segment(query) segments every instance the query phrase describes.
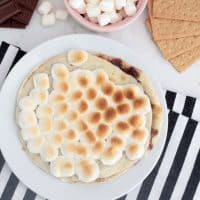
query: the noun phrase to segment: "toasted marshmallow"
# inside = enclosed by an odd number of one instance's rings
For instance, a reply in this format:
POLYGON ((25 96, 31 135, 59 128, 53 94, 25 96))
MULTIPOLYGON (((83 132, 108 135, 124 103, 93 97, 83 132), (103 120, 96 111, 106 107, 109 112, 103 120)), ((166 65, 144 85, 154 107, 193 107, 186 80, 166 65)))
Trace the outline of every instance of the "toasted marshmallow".
POLYGON ((83 100, 81 100, 78 105, 78 111, 80 114, 84 113, 89 109, 89 105, 88 105, 87 101, 83 100))
POLYGON ((51 174, 55 176, 56 177, 68 177, 73 176, 75 172, 75 168, 74 161, 72 158, 68 158, 63 156, 58 156, 55 160, 50 163, 50 170, 51 174))
POLYGON ((74 129, 70 128, 71 129, 68 129, 62 133, 65 140, 65 141, 70 142, 75 142, 79 140, 79 136, 78 132, 74 129))
POLYGON ((126 156, 127 156, 129 160, 137 160, 141 158, 144 154, 145 151, 144 146, 142 146, 135 144, 131 144, 127 145, 125 152, 126 152, 126 156))
POLYGON ((54 115, 57 116, 62 116, 66 114, 67 114, 67 113, 69 106, 66 102, 62 102, 64 103, 60 103, 53 106, 54 110, 54 115))
POLYGON ((117 121, 114 127, 114 129, 115 133, 116 133, 123 137, 128 137, 126 136, 130 135, 131 131, 130 133, 131 128, 130 130, 130 126, 127 122, 123 121, 117 121))
POLYGON ((149 138, 149 134, 150 135, 148 130, 145 128, 140 129, 142 128, 138 129, 136 129, 132 132, 131 137, 135 143, 144 144, 146 143, 148 138, 149 138))
POLYGON ((111 123, 112 122, 116 119, 117 115, 117 111, 112 107, 108 107, 104 112, 103 116, 104 114, 104 119, 107 123, 111 123))
POLYGON ((100 97, 96 99, 95 102, 95 106, 98 110, 102 110, 103 111, 108 107, 108 103, 107 99, 103 97, 100 97))
POLYGON ((137 128, 144 127, 146 123, 146 117, 145 119, 144 115, 133 115, 129 117, 128 121, 131 126, 135 128, 137 128))
POLYGON ((65 64, 61 63, 55 63, 54 65, 53 63, 51 70, 51 74, 53 78, 54 79, 58 80, 62 80, 66 81, 68 79, 69 73, 69 72, 65 64))
POLYGON ((45 90, 49 89, 50 85, 49 82, 49 78, 47 74, 45 73, 38 73, 34 75, 33 78, 34 87, 41 90, 45 90))
POLYGON ((78 128, 80 132, 86 132, 84 131, 88 130, 88 125, 84 120, 80 119, 79 121, 78 119, 78 128))
POLYGON ((133 107, 134 105, 134 110, 138 113, 146 114, 146 113, 150 112, 151 108, 150 102, 149 98, 145 95, 144 95, 140 97, 138 97, 134 100, 133 107))
POLYGON ((88 88, 86 92, 86 96, 87 100, 94 100, 96 98, 97 94, 97 90, 95 88, 91 87, 89 88, 88 88))
POLYGON ((98 17, 100 15, 101 11, 99 6, 95 4, 89 4, 91 3, 87 4, 86 9, 87 14, 89 18, 94 17, 98 17))
POLYGON ((111 18, 109 14, 110 13, 104 13, 98 16, 98 22, 100 26, 104 26, 109 24, 111 22, 111 18))
POLYGON ((76 158, 85 158, 89 156, 89 150, 86 145, 79 143, 77 143, 76 146, 75 155, 76 153, 76 158))
POLYGON ((96 84, 99 85, 100 85, 105 82, 109 80, 107 73, 102 69, 99 69, 94 71, 96 76, 96 84))
POLYGON ((80 160, 76 165, 76 173, 80 181, 87 182, 91 182, 95 180, 99 177, 99 168, 98 164, 93 160, 85 159, 84 160, 80 160))
POLYGON ((73 65, 74 66, 79 66, 85 63, 88 59, 88 53, 86 51, 80 50, 70 50, 68 53, 68 58, 69 64, 73 65))
POLYGON ((41 137, 38 137, 34 139, 30 140, 27 142, 27 146, 28 150, 32 153, 40 153, 41 150, 45 142, 45 140, 44 136, 39 136, 41 137))
POLYGON ((101 85, 101 89, 104 95, 108 96, 112 95, 113 91, 114 93, 114 88, 115 88, 113 83, 111 81, 107 81, 105 82, 101 85))
POLYGON ((52 117, 53 113, 53 109, 50 105, 46 104, 45 105, 41 105, 37 108, 36 113, 37 118, 52 117))
POLYGON ((69 90, 69 85, 67 81, 63 81, 57 80, 53 82, 53 86, 55 90, 61 93, 62 93, 66 94, 69 90))
POLYGON ((90 148, 90 153, 92 158, 95 159, 99 159, 104 150, 105 146, 105 143, 102 141, 97 141, 97 142, 93 144, 90 148))
POLYGON ((21 128, 25 128, 30 127, 37 125, 37 119, 34 112, 32 111, 21 111, 19 114, 19 120, 18 118, 19 125, 21 128))
POLYGON ((58 118, 54 118, 53 127, 54 125, 54 130, 59 132, 63 132, 64 131, 68 128, 68 124, 66 119, 65 118, 57 117, 58 118))
POLYGON ((83 92, 81 90, 77 90, 75 91, 71 94, 71 98, 70 99, 72 103, 73 103, 79 100, 79 98, 80 100, 83 95, 83 92))
POLYGON ((36 125, 31 127, 25 128, 24 127, 21 131, 21 134, 24 140, 28 140, 36 138, 40 136, 40 130, 38 125, 36 125))
POLYGON ((131 0, 127 0, 127 4, 124 6, 124 10, 127 16, 132 16, 136 13, 137 9, 135 3, 131 0))
POLYGON ((115 23, 118 22, 122 20, 122 17, 120 13, 117 13, 114 11, 110 12, 109 13, 111 19, 111 23, 115 23))
POLYGON ((126 144, 125 140, 124 140, 120 137, 116 135, 113 134, 109 139, 108 141, 109 145, 110 146, 114 148, 118 148, 119 150, 123 150, 123 148, 124 148, 126 144))
POLYGON ((116 10, 120 10, 126 5, 127 1, 128 0, 115 0, 115 6, 116 10))
POLYGON ((36 104, 30 96, 24 96, 26 97, 22 97, 19 101, 19 108, 22 110, 32 111, 35 110, 36 106, 36 104))
POLYGON ((71 7, 77 10, 80 14, 84 14, 86 11, 86 6, 84 0, 69 0, 69 3, 71 7))
POLYGON ((45 104, 48 102, 48 95, 49 97, 48 92, 47 90, 33 89, 30 91, 30 97, 34 99, 32 100, 38 104, 36 105, 45 104))
POLYGON ((97 140, 95 135, 91 130, 87 130, 87 131, 83 133, 82 137, 81 142, 83 142, 90 145, 91 144, 95 144, 97 140))
POLYGON ((103 153, 100 159, 104 165, 113 165, 119 161, 121 159, 122 155, 122 151, 120 151, 118 147, 112 146, 108 147, 107 147, 103 153))
POLYGON ((53 129, 53 122, 52 118, 48 117, 44 117, 44 118, 39 119, 39 125, 41 133, 41 134, 46 135, 50 135, 48 134, 52 133, 53 129))
POLYGON ((54 160, 58 157, 58 150, 54 145, 50 144, 44 144, 44 145, 41 150, 40 152, 40 156, 42 160, 46 162, 50 162, 54 160))
POLYGON ((91 112, 88 117, 87 120, 88 120, 88 124, 93 125, 98 124, 100 122, 101 118, 101 113, 99 112, 91 112))
POLYGON ((76 153, 76 146, 77 144, 76 143, 68 142, 65 141, 62 145, 61 147, 61 151, 62 155, 69 157, 74 157, 76 153))
POLYGON ((77 120, 78 118, 78 113, 76 111, 68 110, 67 113, 67 120, 68 118, 69 122, 73 122, 77 120))
POLYGON ((66 101, 66 95, 65 95, 62 93, 60 93, 54 90, 54 91, 51 92, 49 96, 49 103, 56 105, 60 103, 62 103, 66 101))
POLYGON ((140 88, 134 85, 128 85, 124 87, 123 90, 124 96, 128 99, 132 101, 133 100, 137 98, 141 93, 140 89, 138 89, 140 88))
POLYGON ((63 145, 64 139, 64 138, 62 134, 57 132, 55 133, 53 133, 49 138, 49 143, 53 145, 58 148, 61 147, 62 143, 63 145))
POLYGON ((131 112, 132 110, 132 106, 128 103, 120 103, 122 104, 118 104, 117 107, 117 112, 121 115, 127 114, 131 112))
POLYGON ((113 102, 117 104, 120 103, 122 103, 124 99, 124 95, 121 89, 119 88, 117 88, 114 92, 112 96, 113 102))
POLYGON ((112 0, 102 0, 99 5, 101 10, 101 11, 106 12, 110 12, 114 10, 114 1, 112 0))
POLYGON ((98 125, 95 135, 101 140, 103 140, 107 138, 112 132, 112 128, 108 125, 102 123, 98 125))

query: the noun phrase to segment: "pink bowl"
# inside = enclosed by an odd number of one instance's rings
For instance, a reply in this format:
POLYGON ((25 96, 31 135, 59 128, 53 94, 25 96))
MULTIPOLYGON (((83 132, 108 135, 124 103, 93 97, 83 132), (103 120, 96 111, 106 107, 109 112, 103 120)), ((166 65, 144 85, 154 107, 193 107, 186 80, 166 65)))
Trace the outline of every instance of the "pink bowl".
POLYGON ((82 16, 75 10, 69 5, 68 0, 64 0, 65 5, 68 11, 74 19, 78 21, 81 24, 91 30, 98 32, 111 32, 116 31, 122 29, 137 19, 138 16, 141 15, 141 14, 145 8, 148 0, 138 0, 137 7, 137 11, 134 16, 128 17, 127 17, 123 20, 116 23, 107 25, 105 26, 101 26, 92 22, 88 20, 82 16))

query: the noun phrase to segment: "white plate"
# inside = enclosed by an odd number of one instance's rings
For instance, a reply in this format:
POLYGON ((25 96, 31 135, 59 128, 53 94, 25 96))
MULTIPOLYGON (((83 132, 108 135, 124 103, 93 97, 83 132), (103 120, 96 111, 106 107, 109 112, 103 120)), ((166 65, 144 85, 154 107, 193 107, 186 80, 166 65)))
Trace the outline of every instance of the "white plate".
POLYGON ((10 168, 21 181, 31 189, 45 198, 52 199, 67 200, 65 199, 81 200, 85 199, 90 200, 97 200, 114 199, 122 195, 127 193, 141 183, 154 167, 159 158, 165 142, 167 131, 167 126, 168 122, 167 117, 166 105, 162 90, 158 81, 150 75, 147 68, 153 66, 149 66, 145 62, 144 58, 136 58, 131 50, 119 43, 115 41, 101 37, 92 35, 80 35, 76 34, 62 37, 46 42, 37 47, 24 56, 16 65, 7 78, 2 88, 0 96, 0 143, 1 150, 10 168), (150 77, 158 93, 165 111, 163 129, 158 143, 148 156, 147 156, 123 175, 113 180, 106 183, 85 185, 79 184, 72 184, 64 183, 45 173, 33 164, 28 158, 25 152, 22 150, 21 145, 17 136, 18 130, 15 121, 15 108, 17 92, 26 75, 30 72, 33 67, 44 61, 52 56, 59 54, 67 50, 67 49, 78 48, 99 52, 122 58, 131 64, 145 71, 150 77))

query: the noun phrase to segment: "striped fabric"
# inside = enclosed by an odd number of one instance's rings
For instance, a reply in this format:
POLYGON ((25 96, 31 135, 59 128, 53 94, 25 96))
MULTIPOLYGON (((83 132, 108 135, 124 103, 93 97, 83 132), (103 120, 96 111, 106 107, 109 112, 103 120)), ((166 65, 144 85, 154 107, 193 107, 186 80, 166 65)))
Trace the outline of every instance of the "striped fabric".
MULTIPOLYGON (((143 183, 128 194, 118 199, 119 200, 177 200, 200 200, 200 118, 200 99, 198 99, 170 91, 166 91, 166 96, 168 111, 169 122, 167 138, 165 146, 161 156, 155 167, 148 177, 143 182, 143 183)), ((42 200, 43 198, 39 196, 22 184, 10 170, 5 162, 1 152, 0 155, 0 192, 1 200, 11 200, 9 199, 18 200, 42 200)), ((2 84, 6 76, 15 64, 15 63, 26 53, 19 48, 9 44, 2 42, 0 49, 0 84, 2 84)))

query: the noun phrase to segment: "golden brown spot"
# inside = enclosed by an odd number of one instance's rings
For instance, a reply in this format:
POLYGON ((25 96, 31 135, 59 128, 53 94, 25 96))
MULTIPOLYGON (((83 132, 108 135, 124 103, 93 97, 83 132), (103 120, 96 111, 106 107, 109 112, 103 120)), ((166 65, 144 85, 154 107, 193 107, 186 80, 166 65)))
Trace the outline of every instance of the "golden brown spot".
POLYGON ((72 96, 72 100, 75 101, 81 98, 82 96, 82 92, 80 91, 75 91, 72 96))
POLYGON ((121 121, 117 123, 116 126, 117 130, 121 132, 122 133, 127 132, 130 128, 129 124, 126 122, 121 121))
POLYGON ((134 108, 137 110, 143 109, 146 105, 147 103, 146 99, 142 97, 138 97, 140 98, 135 99, 134 104, 134 108))
POLYGON ((68 83, 64 81, 60 81, 58 84, 58 87, 61 92, 66 93, 69 89, 68 83))
POLYGON ((79 120, 79 122, 78 127, 80 131, 86 131, 88 128, 87 124, 82 120, 79 120))
POLYGON ((133 139, 139 140, 143 140, 145 137, 145 131, 141 129, 137 129, 135 130, 134 130, 131 136, 133 139))
POLYGON ((67 125, 64 121, 60 120, 56 122, 56 130, 63 131, 66 129, 67 129, 67 125))
POLYGON ((88 87, 87 86, 89 83, 88 79, 86 77, 82 76, 80 76, 78 80, 78 81, 80 85, 80 86, 84 87, 88 87))
POLYGON ((106 83, 102 84, 102 87, 101 88, 104 94, 109 96, 113 93, 114 89, 114 86, 110 83, 106 83))
POLYGON ((95 89, 93 88, 89 88, 87 91, 87 98, 90 100, 92 100, 96 97, 97 93, 95 89))
POLYGON ((92 131, 89 130, 85 132, 85 139, 86 139, 88 143, 93 144, 96 142, 96 138, 94 134, 93 135, 92 131))
POLYGON ((70 121, 73 121, 77 119, 78 117, 78 116, 77 112, 73 111, 71 111, 68 113, 68 117, 70 121))
POLYGON ((57 111, 59 115, 62 115, 66 113, 68 109, 68 107, 67 103, 62 103, 60 104, 59 104, 57 108, 58 110, 57 111))
POLYGON ((56 72, 56 76, 60 78, 61 79, 63 79, 67 77, 68 75, 68 71, 65 69, 61 68, 57 70, 59 71, 56 72))
POLYGON ((111 146, 115 146, 121 148, 124 144, 123 140, 120 138, 116 136, 113 136, 110 141, 111 145, 111 146))
POLYGON ((47 106, 43 108, 43 112, 47 115, 52 115, 53 113, 53 111, 51 107, 50 107, 47 106))
POLYGON ((76 144, 72 143, 71 144, 67 144, 66 149, 66 151, 72 153, 76 153, 76 144))
POLYGON ((114 108, 110 107, 109 108, 108 107, 104 113, 104 118, 107 122, 111 122, 116 118, 117 114, 116 110, 114 108))
POLYGON ((119 104, 117 107, 117 109, 118 113, 123 114, 128 114, 126 113, 130 112, 131 108, 129 104, 123 103, 124 104, 119 104))
POLYGON ((113 95, 113 101, 116 103, 121 103, 123 101, 124 97, 123 92, 120 90, 116 90, 113 95))
POLYGON ((128 151, 132 154, 133 154, 137 153, 138 149, 138 145, 136 144, 131 144, 130 146, 129 144, 128 151))
POLYGON ((108 126, 105 124, 99 124, 99 125, 97 129, 96 134, 99 138, 104 139, 106 137, 109 132, 109 126, 108 126))
POLYGON ((81 144, 77 144, 76 149, 76 154, 77 154, 81 156, 87 156, 88 154, 88 150, 85 146, 81 144))
POLYGON ((73 166, 71 162, 65 162, 63 166, 65 169, 71 169, 73 166))
POLYGON ((56 95, 52 97, 52 101, 56 103, 59 103, 65 101, 66 98, 65 95, 60 94, 56 94, 56 95))
POLYGON ((108 159, 109 159, 116 155, 117 151, 118 148, 117 148, 113 146, 112 146, 110 147, 109 147, 104 151, 103 156, 108 159))
POLYGON ((68 131, 64 133, 64 134, 66 138, 66 139, 71 140, 75 140, 77 135, 76 136, 76 132, 72 129, 69 129, 68 131))
POLYGON ((144 118, 139 115, 135 115, 131 116, 128 120, 129 124, 132 126, 137 128, 141 126, 144 122, 144 118))
POLYGON ((105 110, 107 108, 108 104, 106 99, 101 97, 102 98, 98 98, 95 103, 96 108, 100 110, 105 110))
POLYGON ((49 87, 49 83, 48 79, 44 78, 45 79, 41 79, 39 82, 39 85, 43 87, 49 87))
POLYGON ((89 161, 85 160, 82 160, 82 162, 81 160, 79 164, 83 170, 83 172, 85 175, 86 176, 91 176, 94 172, 92 165, 89 161))
POLYGON ((71 62, 82 62, 85 58, 85 54, 83 52, 79 51, 78 51, 74 54, 73 55, 73 61, 71 62))
POLYGON ((55 134, 53 137, 54 142, 57 144, 61 144, 63 141, 63 137, 59 134, 55 134))
POLYGON ((93 124, 95 124, 99 122, 101 118, 101 114, 98 112, 94 112, 90 114, 89 118, 89 122, 93 124))
POLYGON ((103 152, 104 148, 103 142, 99 141, 95 143, 92 149, 94 153, 99 153, 103 152))
POLYGON ((79 112, 83 113, 84 112, 88 109, 88 105, 86 101, 82 100, 81 101, 79 104, 78 108, 79 112))
POLYGON ((135 91, 131 88, 127 88, 124 90, 124 94, 127 99, 135 99, 136 97, 136 91, 135 91))
POLYGON ((104 74, 101 73, 97 75, 96 80, 97 85, 98 84, 102 84, 106 79, 104 75, 104 74))
POLYGON ((52 126, 53 124, 52 119, 48 118, 44 118, 40 121, 41 127, 41 131, 47 132, 51 131, 53 127, 52 126))

